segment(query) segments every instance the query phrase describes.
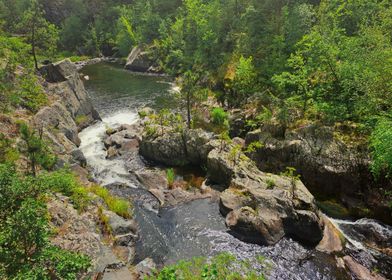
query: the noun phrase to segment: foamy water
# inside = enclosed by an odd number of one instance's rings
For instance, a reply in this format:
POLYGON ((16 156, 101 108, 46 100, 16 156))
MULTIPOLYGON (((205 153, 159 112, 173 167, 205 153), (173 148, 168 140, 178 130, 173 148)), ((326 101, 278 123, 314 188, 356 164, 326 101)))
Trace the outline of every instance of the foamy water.
POLYGON ((114 183, 120 183, 132 187, 136 187, 128 179, 129 173, 125 167, 124 160, 118 159, 114 159, 110 160, 106 159, 106 152, 103 141, 107 128, 115 128, 123 124, 133 124, 138 120, 138 116, 136 112, 128 112, 124 111, 115 113, 106 117, 101 121, 83 130, 79 135, 81 142, 80 148, 87 160, 88 165, 92 170, 95 179, 102 185, 108 185, 114 183))

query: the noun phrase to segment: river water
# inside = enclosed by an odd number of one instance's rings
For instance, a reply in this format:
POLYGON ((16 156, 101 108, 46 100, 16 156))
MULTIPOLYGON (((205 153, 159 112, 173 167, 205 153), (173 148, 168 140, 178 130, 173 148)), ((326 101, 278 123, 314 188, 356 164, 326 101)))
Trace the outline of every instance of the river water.
MULTIPOLYGON (((173 87, 169 79, 165 77, 147 76, 131 73, 113 64, 102 63, 85 67, 82 71, 84 75, 88 75, 90 79, 84 83, 87 90, 103 120, 87 128, 80 133, 81 146, 94 177, 100 184, 110 187, 115 193, 133 201, 135 208, 135 218, 139 225, 140 237, 136 245, 136 262, 148 257, 152 258, 160 265, 170 264, 182 259, 189 259, 193 257, 203 256, 208 257, 221 252, 229 252, 241 259, 246 259, 256 264, 256 258, 261 255, 267 258, 266 264, 255 268, 268 274, 268 279, 296 279, 300 280, 335 279, 351 279, 344 270, 336 267, 336 261, 334 257, 302 246, 298 243, 289 239, 284 239, 274 246, 261 246, 242 242, 228 233, 224 223, 224 218, 220 215, 218 201, 207 199, 199 200, 169 208, 159 208, 158 203, 129 173, 123 160, 119 159, 109 160, 105 159, 106 154, 102 140, 108 127, 114 127, 124 124, 132 124, 138 120, 137 109, 143 106, 148 106, 157 109, 174 106, 173 87)), ((361 248, 355 248, 362 245, 363 241, 350 231, 344 221, 332 220, 348 238, 354 244, 355 252, 365 252, 366 257, 370 254, 365 247, 361 248)), ((382 227, 388 233, 390 228, 382 227)))

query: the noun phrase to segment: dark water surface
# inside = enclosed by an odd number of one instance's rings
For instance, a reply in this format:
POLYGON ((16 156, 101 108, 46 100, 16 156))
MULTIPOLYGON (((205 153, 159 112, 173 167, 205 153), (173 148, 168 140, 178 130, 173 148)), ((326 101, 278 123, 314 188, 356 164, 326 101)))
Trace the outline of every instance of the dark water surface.
POLYGON ((94 170, 94 177, 102 184, 110 186, 112 191, 119 195, 133 200, 135 207, 135 216, 140 228, 140 237, 136 245, 136 261, 140 261, 147 257, 153 258, 159 265, 170 264, 181 259, 188 259, 199 256, 209 257, 220 252, 229 252, 242 259, 248 259, 257 263, 256 257, 262 255, 268 258, 268 262, 271 267, 268 279, 296 279, 300 280, 335 279, 349 279, 346 272, 336 267, 336 261, 333 257, 302 246, 296 242, 289 239, 284 239, 274 246, 269 247, 245 243, 235 238, 227 232, 223 217, 220 215, 218 201, 208 199, 198 200, 174 207, 164 208, 159 208, 159 204, 153 196, 128 178, 127 170, 123 162, 119 160, 106 160, 104 148, 102 142, 106 126, 112 126, 124 123, 134 123, 137 119, 136 109, 146 105, 157 109, 174 106, 172 91, 173 87, 169 78, 138 75, 129 72, 116 65, 105 63, 95 65, 90 65, 83 69, 82 73, 90 78, 85 84, 95 106, 103 118, 102 122, 86 129, 80 135, 82 142, 81 148, 87 159, 89 167, 94 170), (116 188, 116 183, 123 186, 116 188))
POLYGON ((121 65, 110 63, 100 63, 93 65, 89 65, 82 69, 81 73, 89 76, 89 80, 85 82, 85 86, 89 93, 96 108, 103 117, 125 109, 130 110, 134 110, 143 106, 149 106, 155 109, 160 109, 173 106, 173 97, 170 93, 173 86, 169 77, 157 76, 150 76, 133 73, 123 69, 121 65))

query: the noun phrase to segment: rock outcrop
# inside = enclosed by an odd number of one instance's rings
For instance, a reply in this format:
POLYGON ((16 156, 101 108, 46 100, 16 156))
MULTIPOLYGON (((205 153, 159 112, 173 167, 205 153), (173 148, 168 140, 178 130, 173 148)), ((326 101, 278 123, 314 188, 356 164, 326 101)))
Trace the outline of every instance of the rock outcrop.
POLYGON ((100 222, 98 213, 98 206, 95 204, 100 204, 99 200, 94 204, 90 205, 83 213, 78 213, 68 198, 60 195, 48 202, 48 209, 51 219, 51 225, 57 229, 58 234, 52 238, 51 243, 63 249, 83 254, 89 256, 92 261, 92 267, 89 273, 90 276, 100 274, 108 269, 113 269, 117 270, 122 268, 133 261, 134 253, 133 245, 137 235, 137 230, 133 220, 126 220, 109 211, 104 211, 104 215, 109 218, 107 219, 112 231, 114 241, 113 245, 104 238, 99 227, 100 222))
POLYGON ((156 67, 149 57, 149 52, 143 51, 140 47, 136 46, 132 50, 128 56, 124 68, 131 71, 138 72, 142 72, 159 73, 158 67, 156 67))
POLYGON ((61 161, 60 166, 66 163, 74 164, 80 160, 80 155, 72 152, 80 145, 80 140, 78 136, 79 131, 93 122, 100 119, 99 113, 95 110, 80 78, 76 67, 70 60, 66 59, 57 63, 46 65, 41 70, 47 81, 45 88, 51 102, 49 106, 44 107, 33 117, 32 124, 38 129, 42 129, 45 137, 49 140, 54 151, 61 161))
MULTIPOLYGON (((264 244, 274 244, 286 235, 307 244, 315 245, 321 240, 323 233, 323 223, 313 197, 300 180, 264 173, 259 170, 253 162, 240 151, 235 152, 233 145, 223 145, 220 140, 215 139, 214 135, 200 130, 187 130, 181 133, 162 128, 163 134, 144 135, 140 147, 140 153, 146 158, 166 165, 183 166, 191 164, 200 166, 205 165, 208 172, 209 179, 214 182, 224 184, 227 188, 220 197, 221 212, 227 216, 226 221, 227 225, 235 235, 247 241, 264 244)), ((157 131, 161 131, 158 127, 157 131)))
POLYGON ((249 155, 256 163, 260 170, 276 173, 284 171, 286 167, 294 167, 301 176, 302 180, 311 191, 326 197, 336 198, 348 207, 354 215, 364 215, 360 213, 362 208, 367 207, 371 209, 376 217, 386 222, 392 221, 392 217, 386 206, 381 203, 382 196, 369 170, 370 158, 366 147, 358 145, 349 145, 337 138, 333 128, 314 125, 308 125, 294 130, 290 130, 278 125, 264 125, 262 128, 248 133, 246 137, 246 143, 249 144, 256 141, 262 143, 262 147, 249 155))

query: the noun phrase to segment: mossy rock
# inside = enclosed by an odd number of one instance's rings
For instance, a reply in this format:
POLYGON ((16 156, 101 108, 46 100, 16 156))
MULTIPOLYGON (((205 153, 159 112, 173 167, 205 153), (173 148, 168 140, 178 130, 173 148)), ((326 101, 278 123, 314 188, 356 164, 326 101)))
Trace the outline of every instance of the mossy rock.
POLYGON ((346 218, 350 217, 350 213, 348 209, 343 206, 335 201, 331 200, 326 200, 328 201, 319 201, 316 203, 319 208, 327 215, 333 218, 343 219, 346 218))

